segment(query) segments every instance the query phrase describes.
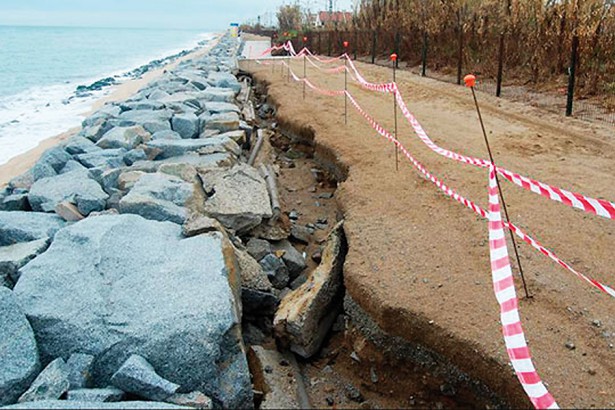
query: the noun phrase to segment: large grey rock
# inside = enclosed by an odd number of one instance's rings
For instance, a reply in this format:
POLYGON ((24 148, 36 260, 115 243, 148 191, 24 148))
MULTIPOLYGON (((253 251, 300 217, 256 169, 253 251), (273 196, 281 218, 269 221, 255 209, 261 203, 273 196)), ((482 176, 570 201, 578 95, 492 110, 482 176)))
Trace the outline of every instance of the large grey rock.
POLYGON ((205 172, 210 169, 229 168, 238 163, 237 157, 229 153, 217 153, 202 155, 195 153, 190 153, 185 155, 169 158, 164 160, 156 161, 155 163, 159 172, 166 173, 179 176, 188 181, 193 181, 196 176, 196 171, 205 172), (183 171, 181 176, 176 172, 182 168, 186 168, 187 173, 183 171), (192 174, 193 170, 195 174, 190 177, 192 178, 186 179, 183 175, 192 174))
POLYGON ((62 358, 57 358, 50 363, 36 378, 28 390, 19 397, 18 401, 19 403, 59 399, 63 394, 67 392, 69 388, 68 371, 66 364, 62 358))
POLYGON ((181 226, 172 223, 150 221, 135 215, 105 215, 86 219, 60 231, 47 252, 32 261, 22 269, 22 276, 15 289, 15 294, 34 328, 40 351, 45 360, 56 357, 66 357, 75 351, 96 355, 93 371, 94 385, 107 386, 111 376, 131 354, 141 355, 152 364, 160 376, 180 385, 184 391, 202 391, 224 407, 250 407, 252 403, 252 390, 240 332, 241 317, 239 301, 240 283, 231 245, 217 232, 186 238, 181 234, 181 226))
POLYGON ((110 117, 106 116, 103 118, 101 117, 97 119, 90 125, 84 125, 83 129, 80 133, 81 136, 93 142, 97 142, 106 132, 110 130, 113 126, 110 121, 110 117))
POLYGON ((255 238, 251 238, 246 245, 247 251, 252 257, 259 261, 269 254, 272 253, 272 249, 271 245, 268 241, 261 239, 255 238))
POLYGON ((27 193, 21 193, 19 194, 12 194, 0 199, 0 209, 7 211, 27 211, 31 210, 27 197, 27 193))
POLYGON ((67 396, 67 401, 90 402, 95 403, 114 402, 118 402, 124 399, 125 392, 119 389, 112 387, 108 387, 106 388, 81 389, 69 390, 67 396))
POLYGON ((304 358, 308 358, 315 354, 320 348, 322 343, 335 319, 341 310, 343 283, 342 270, 347 248, 342 221, 331 232, 322 253, 322 260, 318 267, 309 275, 306 282, 283 298, 279 308, 274 317, 274 325, 276 337, 284 345, 288 345, 290 349, 304 358))
POLYGON ((117 149, 106 149, 78 155, 75 156, 76 160, 86 167, 89 168, 101 167, 110 168, 117 168, 125 165, 123 159, 123 158, 127 151, 122 148, 117 149))
POLYGON ((79 162, 75 160, 71 160, 66 163, 66 165, 61 169, 60 174, 66 173, 77 170, 83 170, 88 169, 79 162))
POLYGON ((305 259, 302 254, 293 247, 291 243, 287 240, 280 240, 272 243, 272 248, 276 251, 280 251, 282 254, 282 259, 288 268, 290 274, 291 280, 295 279, 298 276, 303 272, 307 265, 305 259))
POLYGON ((138 355, 132 354, 111 378, 111 383, 124 391, 135 394, 141 397, 156 401, 163 401, 176 392, 180 386, 165 379, 159 376, 149 362, 144 358, 138 355))
POLYGON ((240 120, 239 115, 235 112, 226 112, 224 113, 214 114, 209 117, 206 121, 204 125, 204 129, 214 130, 224 132, 234 131, 239 129, 239 124, 240 120))
POLYGON ((227 137, 213 137, 206 139, 167 140, 155 140, 148 143, 147 147, 159 149, 161 152, 157 159, 164 159, 189 153, 198 151, 203 149, 207 149, 209 153, 220 153, 231 152, 237 155, 241 154, 241 149, 234 141, 227 137))
POLYGON ((53 238, 57 231, 66 225, 64 221, 56 215, 32 212, 20 212, 22 211, 6 212, 0 211, 0 246, 8 246, 16 243, 33 241, 44 238, 53 238))
POLYGON ((173 140, 178 140, 182 139, 181 135, 178 133, 174 131, 170 130, 167 130, 163 131, 159 131, 152 135, 152 140, 166 139, 173 140))
POLYGON ((235 94, 239 93, 241 89, 241 85, 238 81, 236 77, 229 73, 219 72, 210 72, 206 82, 215 87, 219 87, 225 89, 232 89, 235 94))
POLYGON ((160 173, 146 174, 141 176, 127 195, 122 198, 119 204, 119 209, 121 213, 128 213, 140 215, 148 219, 160 221, 171 221, 179 224, 183 224, 187 217, 187 209, 184 207, 193 194, 193 186, 177 177, 160 173))
POLYGON ((101 139, 97 142, 97 146, 106 149, 114 149, 123 148, 127 150, 130 150, 141 144, 150 140, 152 135, 146 131, 142 126, 134 126, 132 127, 115 127, 103 135, 101 139))
POLYGON ((238 232, 246 232, 260 224, 264 218, 271 218, 272 214, 269 197, 265 181, 255 169, 244 164, 240 164, 228 170, 214 170, 200 174, 204 184, 205 193, 212 193, 205 199, 204 208, 207 214, 217 219, 225 226, 238 232))
POLYGON ((194 114, 191 113, 187 114, 177 114, 173 116, 172 121, 172 130, 180 134, 182 138, 187 139, 195 138, 199 132, 199 118, 194 114))
POLYGON ((269 280, 274 287, 278 289, 283 289, 288 286, 289 280, 289 273, 287 268, 283 261, 279 258, 272 254, 268 254, 259 262, 263 270, 269 279, 269 280))
POLYGON ((44 152, 40 159, 37 161, 32 170, 35 181, 42 178, 51 176, 60 172, 68 161, 72 159, 71 155, 60 146, 57 146, 44 152))
POLYGON ((213 114, 216 113, 221 113, 234 112, 239 114, 240 110, 238 106, 234 104, 226 102, 208 102, 205 104, 206 110, 213 114))
POLYGON ((201 92, 201 97, 203 101, 210 102, 226 102, 230 103, 234 100, 236 93, 234 90, 227 88, 210 87, 201 92))
POLYGON ((140 101, 125 102, 119 105, 122 111, 134 110, 161 110, 165 108, 165 106, 163 103, 156 101, 138 100, 140 101))
POLYGON ((80 136, 76 136, 71 138, 66 142, 64 147, 67 152, 72 155, 77 155, 101 150, 102 149, 89 139, 80 136))
POLYGON ((30 261, 45 251, 48 247, 50 241, 48 237, 34 241, 17 243, 12 245, 0 247, 0 276, 6 280, 8 277, 15 284, 19 279, 18 270, 30 261))
POLYGON ((49 178, 45 178, 35 182, 30 191, 28 198, 33 210, 45 212, 53 212, 56 206, 63 201, 67 200, 76 204, 81 214, 86 215, 93 211, 100 211, 104 210, 108 196, 97 182, 89 178, 88 172, 79 170, 49 178))
MULTIPOLYGON (((68 371, 68 377, 71 390, 84 388, 91 384, 92 374, 92 367, 95 357, 89 354, 77 353, 72 353, 66 363, 68 371)), ((84 401, 90 401, 89 399, 84 401)))
POLYGON ((180 406, 167 403, 158 402, 132 401, 104 403, 106 402, 87 402, 58 400, 47 400, 43 401, 31 402, 17 404, 9 406, 3 407, 3 409, 49 410, 90 410, 94 409, 105 410, 166 410, 183 409, 188 410, 192 407, 180 406))
POLYGON ((28 387, 40 370, 39 356, 33 331, 25 315, 19 306, 12 292, 8 289, 0 286, 0 405, 13 404, 28 387))

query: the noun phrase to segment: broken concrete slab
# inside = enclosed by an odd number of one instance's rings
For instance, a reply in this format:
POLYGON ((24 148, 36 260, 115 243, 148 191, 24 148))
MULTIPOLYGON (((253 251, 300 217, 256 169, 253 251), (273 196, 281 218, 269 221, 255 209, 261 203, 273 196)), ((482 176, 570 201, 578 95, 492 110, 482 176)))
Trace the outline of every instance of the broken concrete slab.
POLYGON ((282 301, 274 319, 274 324, 276 337, 285 345, 289 345, 291 350, 303 357, 308 358, 315 354, 320 348, 321 344, 342 307, 343 278, 342 273, 344 260, 347 250, 347 246, 343 229, 343 222, 339 222, 330 233, 323 251, 321 263, 308 277, 306 282, 297 289, 289 293, 282 301))
POLYGON ((272 213, 266 183, 255 169, 245 164, 240 164, 228 170, 214 170, 199 174, 205 190, 208 195, 204 203, 204 210, 208 215, 217 219, 225 226, 239 233, 246 232, 260 224, 263 219, 272 217, 272 213))
POLYGON ((261 409, 293 409, 302 408, 302 403, 297 390, 300 380, 294 371, 289 371, 288 362, 290 359, 283 354, 276 350, 268 350, 260 346, 251 346, 248 355, 249 362, 253 373, 254 383, 254 389, 264 392, 264 396, 260 406, 261 409), (287 363, 285 367, 280 363, 287 363))
POLYGON ((166 401, 167 402, 183 406, 187 406, 194 409, 201 410, 209 410, 213 409, 213 404, 212 399, 200 392, 196 391, 189 393, 177 393, 167 398, 166 401))
POLYGON ((189 237, 200 235, 204 233, 207 233, 216 231, 220 232, 224 232, 224 227, 216 220, 200 214, 195 213, 190 216, 187 221, 183 224, 182 229, 184 236, 189 237))

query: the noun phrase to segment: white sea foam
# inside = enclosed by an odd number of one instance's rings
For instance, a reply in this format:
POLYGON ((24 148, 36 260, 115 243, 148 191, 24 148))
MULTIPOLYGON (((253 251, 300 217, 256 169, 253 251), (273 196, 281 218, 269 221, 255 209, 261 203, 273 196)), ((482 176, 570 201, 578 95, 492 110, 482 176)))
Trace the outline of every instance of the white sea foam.
MULTIPOLYGON (((67 83, 60 85, 35 87, 15 95, 0 97, 0 165, 5 164, 11 159, 34 148, 42 141, 80 125, 84 118, 83 114, 90 111, 93 103, 100 98, 112 92, 115 87, 108 87, 100 91, 89 92, 87 97, 77 98, 74 94, 78 83, 67 83)), ((184 50, 190 50, 197 46, 198 42, 205 40, 212 40, 215 35, 207 33, 201 35, 186 47, 170 50, 158 56, 154 56, 147 61, 139 61, 125 70, 110 73, 105 77, 113 77, 118 76, 118 85, 129 78, 123 74, 150 61, 176 54, 184 50)), ((80 83, 85 85, 89 85, 102 77, 80 83)))

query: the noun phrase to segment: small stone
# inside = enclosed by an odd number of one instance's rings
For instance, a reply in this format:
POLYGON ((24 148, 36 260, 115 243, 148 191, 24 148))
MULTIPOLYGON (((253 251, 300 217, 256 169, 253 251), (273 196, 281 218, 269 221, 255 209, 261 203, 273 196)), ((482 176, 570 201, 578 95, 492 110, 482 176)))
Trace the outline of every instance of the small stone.
POLYGON ((321 199, 329 199, 333 198, 334 194, 332 193, 325 193, 318 195, 318 198, 321 199))
POLYGON ((56 205, 55 209, 55 213, 65 220, 69 222, 75 222, 84 219, 84 217, 79 211, 76 205, 68 201, 62 201, 56 205))
POLYGON ((334 372, 333 368, 329 365, 328 365, 323 368, 323 373, 328 374, 332 374, 334 372))
POLYGON ((317 223, 320 224, 324 224, 325 226, 328 222, 328 219, 323 217, 324 218, 321 218, 317 219, 317 223))
POLYGON ((350 358, 357 362, 358 363, 362 362, 361 361, 361 360, 358 355, 354 350, 350 355, 350 358))
POLYGON ((591 368, 588 369, 588 374, 592 375, 593 376, 597 374, 595 373, 597 373, 595 369, 591 368))
POLYGON ((334 397, 328 396, 327 396, 325 400, 326 400, 326 401, 329 406, 333 406, 335 403, 334 399, 332 398, 334 397))
POLYGON ((308 191, 312 193, 315 193, 317 189, 315 186, 313 186, 309 188, 308 191))
POLYGON ((364 399, 359 389, 354 386, 351 384, 346 384, 345 387, 345 392, 347 397, 352 401, 360 403, 364 401, 364 399))
POLYGON ((264 271, 269 279, 272 285, 277 289, 283 289, 287 286, 290 279, 288 270, 286 266, 283 261, 272 254, 268 254, 263 258, 259 262, 264 271))
POLYGON ((248 242, 246 246, 247 251, 255 260, 260 261, 266 256, 271 253, 272 249, 270 243, 265 240, 255 238, 251 238, 248 242))
POLYGON ((570 350, 575 350, 576 348, 575 344, 573 342, 569 341, 565 343, 565 347, 570 350))
POLYGON ((374 382, 374 384, 378 383, 379 380, 375 370, 374 367, 371 367, 370 370, 370 378, 373 384, 374 382))
POLYGON ((290 365, 288 361, 285 359, 283 359, 279 361, 279 363, 281 366, 288 367, 290 365))
POLYGON ((445 396, 452 397, 456 395, 456 389, 451 385, 447 383, 440 385, 440 389, 441 393, 445 396))
POLYGON ((598 328, 602 327, 602 322, 599 320, 593 320, 592 323, 592 325, 598 328))
POLYGON ((293 225, 291 229, 291 239, 301 243, 308 244, 311 236, 312 232, 309 228, 301 226, 295 225, 293 225))
POLYGON ((293 220, 297 220, 299 219, 299 215, 297 211, 296 210, 292 210, 289 214, 289 219, 293 220))
POLYGON ((264 368, 264 371, 267 373, 271 374, 273 371, 273 370, 272 366, 268 365, 267 364, 264 368))

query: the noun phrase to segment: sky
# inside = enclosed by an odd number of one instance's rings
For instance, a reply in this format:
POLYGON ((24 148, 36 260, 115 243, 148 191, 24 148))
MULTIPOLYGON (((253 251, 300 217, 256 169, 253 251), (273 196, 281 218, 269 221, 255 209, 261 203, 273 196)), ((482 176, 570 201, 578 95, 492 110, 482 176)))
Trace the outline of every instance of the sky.
MULTIPOLYGON (((283 4, 295 3, 295 1, 282 0, 73 0, 0 0, 0 25, 107 27, 150 28, 205 30, 213 31, 226 29, 231 22, 241 23, 253 20, 260 14, 262 23, 275 22, 275 11, 283 4)), ((301 0, 297 3, 309 6, 314 11, 327 9, 328 0, 301 0)), ((348 10, 352 8, 353 0, 335 0, 337 10, 348 10)))

